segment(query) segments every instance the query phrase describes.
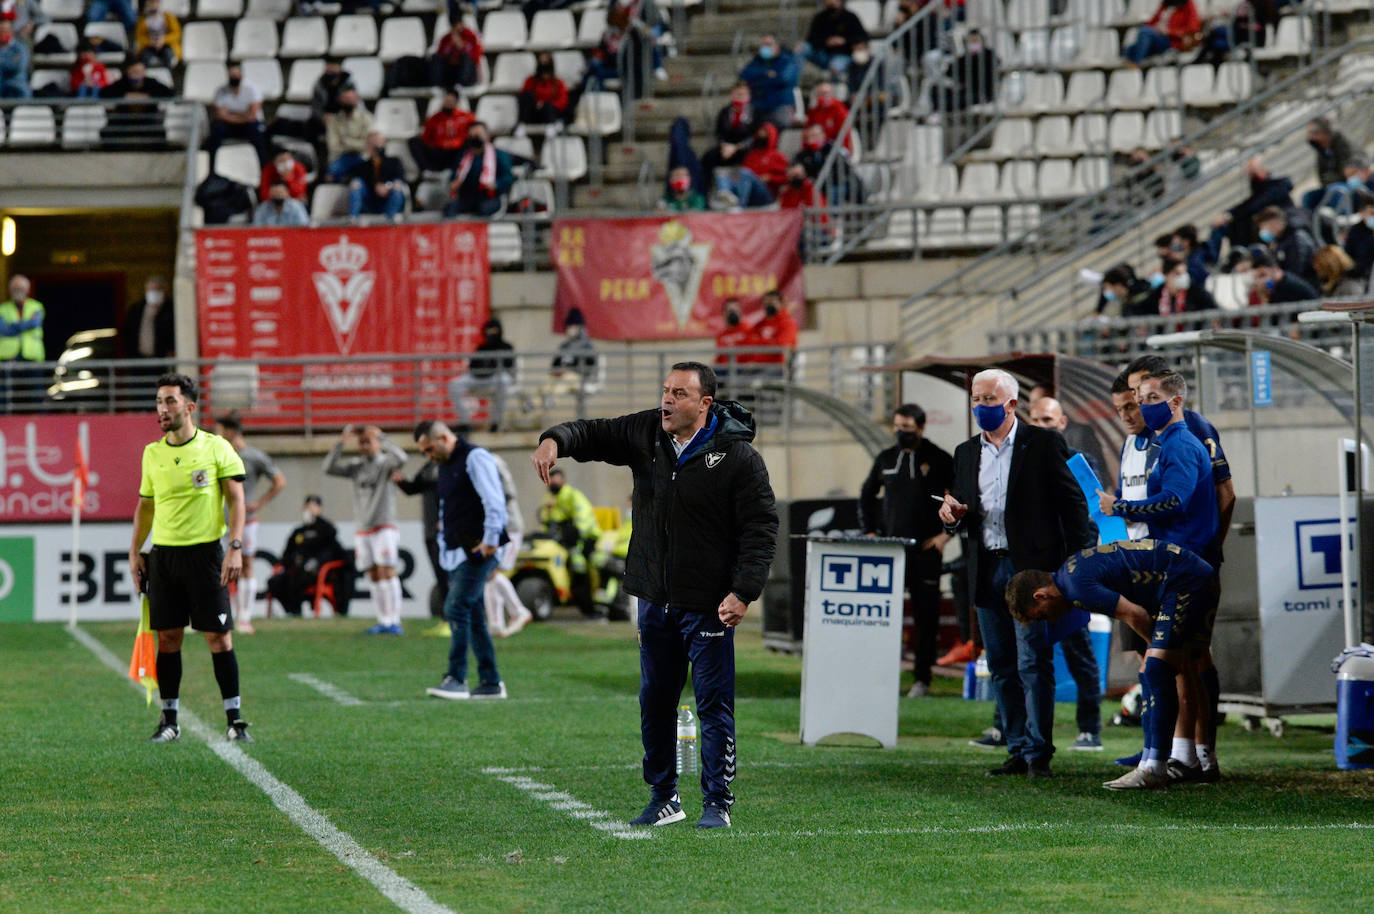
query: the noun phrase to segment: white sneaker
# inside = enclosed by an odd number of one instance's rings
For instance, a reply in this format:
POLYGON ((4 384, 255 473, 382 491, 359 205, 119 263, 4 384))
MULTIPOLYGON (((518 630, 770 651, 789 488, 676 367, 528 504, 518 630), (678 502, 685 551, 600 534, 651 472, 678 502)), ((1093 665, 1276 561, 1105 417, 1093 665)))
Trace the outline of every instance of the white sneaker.
POLYGON ((469 690, 466 684, 446 675, 439 685, 426 690, 428 695, 449 700, 465 700, 471 697, 469 690))
POLYGON ((1109 789, 1118 790, 1149 789, 1163 789, 1168 787, 1169 783, 1167 776, 1155 773, 1149 769, 1137 768, 1112 781, 1104 782, 1102 786, 1109 789))
POLYGON ((668 73, 664 67, 659 67, 654 70, 654 75, 657 80, 663 82, 668 81, 669 77, 668 73))
POLYGON ((529 622, 533 620, 533 614, 526 610, 509 624, 506 630, 506 635, 512 635, 521 631, 529 622))
POLYGON ((929 685, 923 682, 917 681, 910 688, 906 694, 906 698, 920 698, 927 697, 930 693, 930 689, 929 685))

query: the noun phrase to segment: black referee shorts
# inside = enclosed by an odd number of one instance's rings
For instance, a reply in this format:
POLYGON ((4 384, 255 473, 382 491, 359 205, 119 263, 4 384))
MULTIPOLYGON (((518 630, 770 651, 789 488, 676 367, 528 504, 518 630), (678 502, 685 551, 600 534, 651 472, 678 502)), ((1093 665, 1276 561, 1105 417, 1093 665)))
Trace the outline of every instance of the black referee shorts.
POLYGON ((148 555, 148 590, 151 628, 157 631, 183 628, 189 624, 195 631, 220 633, 231 631, 233 627, 228 588, 219 584, 224 553, 218 541, 188 546, 154 546, 148 555))

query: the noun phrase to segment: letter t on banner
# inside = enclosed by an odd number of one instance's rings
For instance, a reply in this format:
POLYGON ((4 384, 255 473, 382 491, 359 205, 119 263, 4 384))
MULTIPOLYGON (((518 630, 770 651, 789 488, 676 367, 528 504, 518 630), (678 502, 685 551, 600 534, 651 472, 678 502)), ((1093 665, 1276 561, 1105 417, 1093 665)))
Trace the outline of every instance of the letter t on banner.
POLYGON ((78 432, 75 442, 75 467, 72 484, 72 544, 68 575, 69 591, 69 628, 75 628, 77 623, 76 604, 76 569, 79 561, 80 523, 85 494, 89 483, 89 466, 82 437, 78 432))

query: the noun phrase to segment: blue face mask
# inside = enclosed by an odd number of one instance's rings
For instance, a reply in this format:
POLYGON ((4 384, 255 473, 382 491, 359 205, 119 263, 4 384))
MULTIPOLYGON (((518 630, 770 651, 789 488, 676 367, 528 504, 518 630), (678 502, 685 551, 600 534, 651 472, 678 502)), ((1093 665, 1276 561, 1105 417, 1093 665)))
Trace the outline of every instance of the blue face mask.
POLYGON ((1149 277, 1149 283, 1152 288, 1157 289, 1163 286, 1165 282, 1165 275, 1161 272, 1156 272, 1149 277))
POLYGON ((772 60, 776 55, 776 49, 770 45, 768 46, 760 46, 758 53, 760 58, 764 60, 772 60))
POLYGON ((1114 302, 1118 300, 1117 294, 1113 291, 1109 289, 1104 289, 1102 292, 1103 299, 1108 302, 1114 302))
POLYGON ((984 432, 992 432, 999 428, 1006 419, 1006 404, 990 405, 978 404, 973 406, 973 412, 976 423, 984 432))
POLYGON ((1365 219, 1365 224, 1369 229, 1374 229, 1374 216, 1370 216, 1365 219))
POLYGON ((1169 424, 1172 417, 1172 411, 1168 401, 1162 401, 1157 403, 1141 404, 1139 408, 1143 419, 1147 427, 1154 431, 1159 431, 1169 424))
POLYGON ((1258 234, 1261 241, 1267 244, 1272 242, 1276 239, 1274 233, 1268 230, 1260 230, 1258 234))
POLYGON ((1269 279, 1264 282, 1264 288, 1268 291, 1272 292, 1276 286, 1276 281, 1272 279, 1269 279))
POLYGON ((1366 187, 1364 180, 1357 176, 1352 176, 1346 179, 1347 188, 1348 187, 1353 190, 1362 190, 1366 187))

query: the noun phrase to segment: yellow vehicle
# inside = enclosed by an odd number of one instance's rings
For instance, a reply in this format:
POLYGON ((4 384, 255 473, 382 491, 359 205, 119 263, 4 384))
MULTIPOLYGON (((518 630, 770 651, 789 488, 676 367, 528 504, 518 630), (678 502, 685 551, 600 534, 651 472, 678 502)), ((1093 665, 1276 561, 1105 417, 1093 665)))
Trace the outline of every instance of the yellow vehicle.
POLYGON ((539 620, 547 620, 558 606, 575 605, 588 617, 605 616, 613 620, 628 620, 630 597, 619 588, 624 569, 624 558, 628 548, 629 522, 622 523, 618 508, 595 508, 603 534, 598 540, 592 562, 585 563, 585 571, 576 571, 569 550, 556 539, 544 533, 533 533, 523 541, 512 570, 508 573, 521 600, 539 620))

